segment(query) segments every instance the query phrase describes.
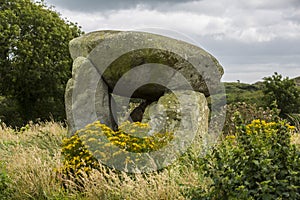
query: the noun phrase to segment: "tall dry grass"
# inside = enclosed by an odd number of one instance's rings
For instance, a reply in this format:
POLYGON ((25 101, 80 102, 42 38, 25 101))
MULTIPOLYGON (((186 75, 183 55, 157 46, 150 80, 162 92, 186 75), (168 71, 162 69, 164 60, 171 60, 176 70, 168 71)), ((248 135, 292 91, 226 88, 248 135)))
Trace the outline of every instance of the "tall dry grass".
POLYGON ((199 178, 199 174, 193 164, 188 162, 188 158, 183 157, 178 163, 162 171, 146 175, 142 174, 133 175, 109 170, 103 165, 100 171, 94 170, 90 175, 85 177, 82 190, 77 190, 73 182, 69 180, 62 180, 55 170, 62 166, 62 160, 60 150, 61 140, 67 135, 67 130, 61 124, 49 122, 38 124, 31 124, 24 128, 19 132, 16 131, 3 125, 0 129, 0 162, 3 163, 3 169, 7 174, 10 181, 8 190, 10 194, 7 199, 71 199, 82 199, 86 200, 103 199, 141 199, 145 200, 166 199, 187 199, 188 195, 186 191, 193 187, 205 187, 205 184, 199 186, 198 184, 202 182, 199 178), (63 188, 62 182, 66 182, 73 187, 63 188))
POLYGON ((57 123, 49 122, 48 123, 38 124, 32 124, 26 127, 23 131, 19 132, 16 131, 3 125, 0 131, 0 151, 1 157, 0 162, 4 164, 5 170, 10 180, 10 199, 46 199, 60 197, 65 194, 64 193, 59 184, 55 179, 56 174, 54 169, 61 164, 60 149, 61 139, 65 136, 66 132, 62 125, 57 123))
MULTIPOLYGON (((61 147, 61 141, 67 134, 67 130, 61 124, 52 122, 38 124, 30 124, 18 132, 4 125, 0 125, 0 173, 6 173, 5 178, 0 179, 0 199, 12 199, 17 200, 38 199, 79 199, 83 200, 108 199, 158 200, 171 199, 189 199, 192 189, 196 187, 198 191, 207 191, 210 184, 209 180, 202 178, 201 172, 197 169, 197 156, 194 149, 171 166, 159 172, 148 174, 137 174, 135 175, 117 172, 109 170, 103 165, 99 171, 95 170, 88 176, 86 175, 80 191, 73 181, 67 180, 63 180, 56 171, 62 166, 61 147), (6 181, 8 186, 4 188, 7 192, 4 194, 1 186, 1 182, 6 181), (62 187, 63 182, 71 186, 66 189, 62 187)), ((300 145, 300 134, 296 133, 292 136, 293 143, 300 145)))

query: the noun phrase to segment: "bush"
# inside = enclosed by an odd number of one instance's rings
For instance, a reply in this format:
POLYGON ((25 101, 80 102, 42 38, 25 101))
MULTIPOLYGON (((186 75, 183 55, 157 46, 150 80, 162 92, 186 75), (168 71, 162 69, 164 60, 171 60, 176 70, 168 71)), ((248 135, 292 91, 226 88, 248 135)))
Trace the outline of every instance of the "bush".
POLYGON ((23 123, 23 120, 19 112, 20 108, 18 105, 18 103, 13 98, 5 97, 0 96, 0 106, 1 104, 0 111, 0 122, 5 122, 3 123, 10 125, 8 126, 14 127, 18 126, 23 123))
POLYGON ((70 180, 74 181, 74 182, 77 187, 81 187, 82 185, 82 181, 85 174, 89 174, 92 170, 93 169, 99 169, 99 164, 97 159, 93 157, 93 156, 84 145, 80 139, 80 138, 77 131, 74 135, 69 138, 67 138, 63 139, 62 148, 62 154, 64 158, 63 165, 64 166, 59 169, 58 168, 58 172, 61 177, 63 181, 63 184, 65 188, 69 186, 66 180, 70 180))
POLYGON ((11 185, 11 181, 8 176, 3 166, 2 167, 2 163, 0 163, 0 199, 4 200, 6 199, 10 199, 10 192, 12 192, 9 186, 10 183, 11 185))
POLYGON ((295 129, 297 133, 300 133, 300 112, 299 114, 293 113, 287 115, 288 119, 287 119, 294 127, 295 125, 295 129))
POLYGON ((213 182, 210 192, 208 196, 214 199, 300 199, 300 151, 293 145, 291 145, 290 137, 294 127, 288 125, 285 121, 271 122, 268 123, 263 120, 255 120, 250 124, 246 125, 240 124, 235 135, 229 135, 209 154, 203 159, 203 168, 205 176, 209 177, 213 182))
POLYGON ((279 111, 276 106, 277 105, 273 106, 273 109, 268 108, 257 107, 256 104, 248 104, 244 102, 237 102, 239 103, 230 104, 226 105, 226 116, 225 123, 223 128, 223 132, 226 134, 234 134, 236 131, 236 123, 235 123, 237 119, 240 119, 242 123, 247 124, 251 123, 253 120, 258 119, 265 120, 263 121, 270 122, 276 120, 279 116, 279 111))
POLYGON ((264 86, 264 87, 263 91, 265 95, 264 99, 268 106, 269 105, 275 101, 281 111, 280 114, 281 117, 286 117, 286 114, 295 113, 300 113, 300 91, 297 87, 295 81, 295 80, 287 78, 289 77, 284 78, 279 74, 275 72, 275 74, 270 77, 265 77, 263 82, 264 86))
POLYGON ((122 152, 134 152, 137 160, 141 153, 143 153, 158 150, 164 146, 172 139, 173 135, 172 133, 155 133, 151 136, 147 136, 151 129, 149 125, 145 123, 135 122, 133 123, 125 122, 120 126, 118 131, 114 131, 98 121, 88 125, 83 129, 78 131, 72 136, 63 140, 62 149, 62 154, 64 157, 63 167, 59 171, 64 179, 74 180, 77 185, 81 185, 82 179, 84 175, 88 175, 94 169, 99 170, 100 166, 97 159, 93 155, 93 153, 101 154, 111 151, 113 147, 118 150, 112 157, 99 156, 108 164, 110 159, 119 159, 120 162, 132 162, 127 160, 128 157, 118 157, 118 154, 122 152), (89 149, 92 146, 97 146, 97 151, 92 153, 89 149), (104 143, 100 138, 107 138, 108 143, 104 143))

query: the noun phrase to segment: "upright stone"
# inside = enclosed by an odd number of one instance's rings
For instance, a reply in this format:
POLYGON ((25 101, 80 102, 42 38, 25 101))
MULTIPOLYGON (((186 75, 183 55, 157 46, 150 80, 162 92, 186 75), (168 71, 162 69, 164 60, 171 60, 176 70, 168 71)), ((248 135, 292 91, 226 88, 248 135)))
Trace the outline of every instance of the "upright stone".
POLYGON ((96 69, 87 58, 79 57, 74 60, 73 66, 72 77, 68 82, 65 95, 66 111, 69 128, 70 132, 76 132, 74 131, 84 128, 88 124, 92 123, 98 120, 102 123, 107 125, 110 127, 116 127, 110 110, 110 97, 107 86, 104 82, 101 77, 96 70, 96 69))
POLYGON ((208 121, 209 111, 206 100, 205 96, 201 93, 193 91, 173 91, 172 93, 168 93, 164 95, 156 102, 154 102, 146 108, 143 118, 142 122, 149 123, 152 129, 151 132, 175 132, 175 135, 183 141, 180 142, 183 147, 190 142, 191 144, 195 141, 200 141, 202 136, 207 133, 208 129, 208 121))

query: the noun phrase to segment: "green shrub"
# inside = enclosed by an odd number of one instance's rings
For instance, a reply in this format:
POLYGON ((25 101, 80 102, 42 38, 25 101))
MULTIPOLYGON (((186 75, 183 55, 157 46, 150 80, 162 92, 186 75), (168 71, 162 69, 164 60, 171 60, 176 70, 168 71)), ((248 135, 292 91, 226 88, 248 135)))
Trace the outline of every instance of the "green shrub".
POLYGON ((208 196, 213 199, 300 199, 300 150, 291 144, 291 132, 295 129, 284 121, 272 122, 267 123, 263 120, 255 120, 250 124, 246 125, 240 124, 235 135, 229 135, 217 146, 213 149, 212 153, 207 155, 203 160, 203 168, 205 176, 211 178, 212 182, 211 189, 208 196))
POLYGON ((284 78, 279 74, 276 72, 270 77, 265 77, 263 82, 264 88, 263 90, 264 96, 263 100, 265 101, 267 105, 270 104, 275 101, 281 111, 280 114, 281 117, 286 118, 286 114, 295 113, 300 113, 300 91, 298 88, 294 79, 289 79, 288 77, 284 78))
POLYGON ((12 127, 16 127, 23 123, 23 120, 19 112, 20 108, 18 105, 18 104, 14 99, 7 97, 0 96, 0 123, 3 122, 8 125, 12 127))
POLYGON ((251 123, 253 120, 258 119, 265 120, 263 121, 269 122, 273 121, 277 119, 280 111, 274 105, 274 109, 258 107, 254 104, 248 104, 244 102, 238 102, 238 103, 226 105, 226 114, 225 123, 223 129, 223 133, 227 135, 230 134, 234 134, 236 131, 236 123, 235 123, 237 119, 240 119, 242 123, 247 124, 251 123))
POLYGON ((88 125, 84 129, 77 131, 72 137, 63 139, 62 150, 62 155, 64 156, 63 167, 57 171, 61 174, 62 178, 66 180, 73 180, 77 185, 81 185, 84 175, 88 175, 93 169, 100 170, 100 165, 98 161, 94 156, 93 153, 103 154, 103 152, 109 152, 112 148, 117 150, 113 157, 100 156, 105 162, 109 162, 109 159, 119 159, 120 162, 132 162, 127 160, 127 156, 118 157, 118 154, 123 153, 134 152, 137 159, 142 153, 154 151, 159 149, 166 145, 173 137, 173 133, 155 133, 151 136, 147 136, 151 129, 149 125, 145 123, 135 122, 133 123, 125 122, 121 124, 118 131, 114 131, 98 121, 88 125), (92 153, 89 149, 90 146, 97 146, 97 151, 92 153), (107 138, 108 143, 102 143, 104 142, 98 138, 102 137, 107 138))
POLYGON ((72 180, 75 184, 75 186, 77 186, 81 187, 82 185, 82 181, 85 174, 89 174, 92 170, 93 169, 97 169, 99 168, 99 164, 96 158, 93 157, 93 156, 84 145, 81 140, 78 134, 78 132, 77 131, 74 135, 69 138, 67 138, 63 139, 62 148, 62 155, 64 159, 63 162, 63 166, 57 170, 57 171, 63 182, 63 185, 65 188, 68 187, 68 180, 72 180))
POLYGON ((294 127, 295 125, 295 129, 297 133, 300 133, 300 113, 296 114, 298 113, 290 113, 292 114, 287 114, 288 119, 287 119, 294 127))
POLYGON ((11 181, 7 174, 5 168, 4 170, 4 166, 0 163, 0 198, 1 200, 10 199, 11 188, 9 186, 11 182, 11 181))
POLYGON ((262 86, 259 82, 254 84, 250 84, 235 82, 224 82, 224 84, 226 92, 226 100, 228 104, 230 104, 240 102, 245 102, 249 104, 256 104, 263 107, 264 103, 262 100, 263 97, 262 86))

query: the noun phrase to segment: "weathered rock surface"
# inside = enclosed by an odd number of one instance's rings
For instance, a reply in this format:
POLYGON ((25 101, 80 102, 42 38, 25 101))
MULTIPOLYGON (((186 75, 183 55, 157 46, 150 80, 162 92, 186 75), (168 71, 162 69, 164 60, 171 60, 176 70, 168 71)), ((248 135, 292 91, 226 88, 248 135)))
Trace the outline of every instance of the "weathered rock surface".
POLYGON ((69 44, 69 48, 72 59, 74 60, 79 57, 87 57, 92 50, 100 43, 106 39, 107 39, 114 35, 115 34, 121 32, 119 31, 106 30, 104 31, 98 31, 85 34, 80 37, 74 38, 69 44))
MULTIPOLYGON (((200 48, 191 44, 178 40, 167 37, 149 33, 141 32, 99 31, 86 34, 71 41, 69 46, 71 55, 74 61, 73 67, 72 76, 67 85, 65 96, 67 119, 70 128, 72 132, 82 128, 88 124, 98 120, 112 128, 116 126, 112 116, 111 105, 111 93, 122 96, 127 97, 141 98, 149 102, 157 101, 165 93, 171 91, 185 91, 179 95, 188 99, 182 100, 185 104, 185 109, 190 111, 189 115, 190 119, 183 117, 181 121, 182 131, 194 128, 199 116, 195 116, 191 118, 191 113, 195 113, 195 109, 205 109, 200 105, 204 96, 200 98, 198 94, 203 93, 206 97, 216 92, 220 84, 220 80, 223 73, 223 68, 212 55, 200 48), (199 92, 194 94, 193 91, 199 92)), ((178 125, 176 122, 178 113, 170 112, 174 114, 168 117, 173 119, 166 128, 173 128, 178 125)), ((140 120, 141 113, 137 111, 131 115, 135 117, 140 120)), ((170 96, 166 95, 159 101, 158 106, 170 96)), ((178 105, 171 100, 170 106, 178 105)), ((157 111, 157 115, 161 117, 163 114, 157 111)), ((186 112, 181 111, 184 117, 186 112)))
POLYGON ((110 96, 108 92, 108 87, 103 81, 93 65, 91 64, 89 60, 83 57, 79 57, 74 60, 72 74, 72 79, 69 80, 67 84, 65 96, 65 100, 66 112, 69 129, 72 132, 84 128, 88 124, 92 123, 97 120, 99 120, 110 127, 116 127, 110 110, 110 96))
POLYGON ((167 89, 163 86, 170 86, 170 90, 179 89, 187 89, 186 82, 178 82, 177 77, 178 73, 184 76, 193 90, 203 93, 207 96, 213 93, 216 88, 223 73, 223 69, 216 59, 207 52, 200 48, 185 42, 167 37, 149 33, 139 32, 97 31, 75 39, 70 42, 70 51, 73 59, 79 56, 87 57, 95 66, 100 74, 101 73, 111 92, 121 77, 134 68, 141 65, 148 64, 148 66, 142 70, 143 74, 136 75, 135 73, 129 74, 126 80, 126 85, 123 85, 121 90, 115 91, 117 95, 128 95, 125 91, 131 91, 135 86, 148 81, 149 84, 137 89, 132 95, 132 97, 153 100, 157 100, 167 89), (161 69, 156 69, 156 64, 167 66, 175 70, 166 70, 161 74, 161 69), (169 75, 165 78, 166 73, 169 75), (149 83, 152 81, 154 84, 149 83))
POLYGON ((175 134, 181 141, 181 145, 183 146, 190 142, 192 142, 195 140, 200 140, 201 136, 207 133, 208 125, 208 119, 209 111, 206 100, 205 96, 201 93, 193 91, 175 91, 172 93, 168 93, 161 97, 160 97, 158 101, 153 103, 147 107, 144 113, 142 122, 149 123, 152 129, 150 133, 161 132, 175 132, 175 134))

